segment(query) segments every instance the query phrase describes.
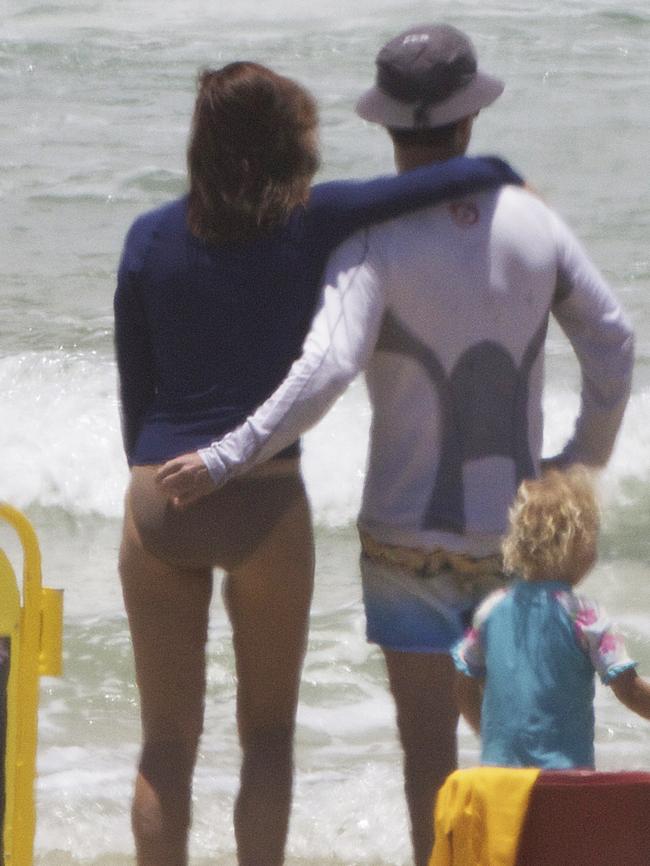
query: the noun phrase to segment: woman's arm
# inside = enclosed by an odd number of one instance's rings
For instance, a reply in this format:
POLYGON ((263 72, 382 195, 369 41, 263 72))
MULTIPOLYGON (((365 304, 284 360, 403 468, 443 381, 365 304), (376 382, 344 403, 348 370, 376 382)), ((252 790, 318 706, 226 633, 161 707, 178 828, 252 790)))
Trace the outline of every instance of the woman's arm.
POLYGON ((126 247, 119 267, 117 287, 114 300, 114 340, 119 379, 120 408, 123 442, 129 464, 143 420, 144 414, 153 399, 155 392, 153 361, 144 312, 137 292, 135 275, 131 268, 128 247, 126 247))
POLYGON ((646 719, 650 720, 650 684, 636 673, 635 668, 629 668, 611 680, 610 685, 617 699, 629 709, 646 719))
POLYGON ((385 176, 363 181, 338 181, 319 184, 312 189, 305 216, 312 229, 328 238, 333 247, 361 227, 396 217, 407 211, 434 204, 463 195, 508 184, 522 184, 523 180, 507 163, 496 157, 460 157, 438 162, 393 176, 385 176))

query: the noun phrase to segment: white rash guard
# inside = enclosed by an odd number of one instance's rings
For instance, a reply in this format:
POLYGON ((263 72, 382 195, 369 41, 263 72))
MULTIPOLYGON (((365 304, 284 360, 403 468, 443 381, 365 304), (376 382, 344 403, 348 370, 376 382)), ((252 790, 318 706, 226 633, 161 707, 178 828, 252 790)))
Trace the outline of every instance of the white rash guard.
POLYGON ((373 415, 367 472, 359 525, 379 542, 428 549, 439 547, 480 557, 497 551, 506 525, 508 507, 521 480, 538 474, 542 442, 543 347, 550 312, 565 332, 580 363, 582 378, 581 402, 574 433, 558 460, 602 466, 610 455, 630 392, 634 338, 617 300, 568 228, 537 198, 521 188, 506 187, 415 212, 358 233, 334 252, 327 266, 322 301, 299 357, 282 385, 244 424, 199 453, 218 486, 281 450, 321 418, 358 373, 364 369, 373 415))

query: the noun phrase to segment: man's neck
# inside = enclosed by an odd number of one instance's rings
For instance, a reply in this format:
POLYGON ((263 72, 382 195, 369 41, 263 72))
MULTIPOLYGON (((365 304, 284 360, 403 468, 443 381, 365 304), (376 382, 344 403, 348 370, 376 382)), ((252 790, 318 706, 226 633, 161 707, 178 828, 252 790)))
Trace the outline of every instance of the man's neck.
POLYGON ((455 157, 463 155, 466 151, 470 141, 475 115, 471 115, 455 123, 452 129, 445 130, 443 135, 431 136, 415 136, 420 139, 415 141, 413 136, 401 137, 397 134, 391 135, 394 146, 395 163, 399 173, 434 163, 444 162, 455 157))
POLYGON ((395 146, 394 151, 395 164, 399 173, 407 171, 434 163, 446 161, 462 154, 457 150, 415 146, 403 147, 395 146))

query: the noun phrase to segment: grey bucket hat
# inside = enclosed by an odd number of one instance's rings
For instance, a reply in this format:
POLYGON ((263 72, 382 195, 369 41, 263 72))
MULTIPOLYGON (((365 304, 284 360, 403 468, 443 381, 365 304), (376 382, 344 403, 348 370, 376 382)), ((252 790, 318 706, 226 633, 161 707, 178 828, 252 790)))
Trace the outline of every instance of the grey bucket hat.
POLYGON ((490 105, 504 90, 504 82, 479 70, 474 46, 468 37, 458 29, 448 25, 424 25, 409 29, 391 40, 380 51, 376 60, 377 71, 376 84, 362 95, 357 104, 356 111, 362 118, 389 128, 404 129, 432 128, 453 123, 490 105))

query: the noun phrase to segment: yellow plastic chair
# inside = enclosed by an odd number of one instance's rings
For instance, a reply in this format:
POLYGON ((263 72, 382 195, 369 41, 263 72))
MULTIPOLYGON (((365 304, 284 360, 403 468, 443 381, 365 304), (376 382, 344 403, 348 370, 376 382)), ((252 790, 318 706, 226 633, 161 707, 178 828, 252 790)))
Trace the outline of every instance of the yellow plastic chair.
POLYGON ((5 503, 0 502, 0 518, 13 527, 21 543, 23 554, 22 599, 14 570, 4 551, 0 548, 0 638, 9 648, 9 671, 6 699, 4 790, 5 800, 3 827, 3 866, 32 866, 36 818, 34 791, 36 764, 39 688, 39 676, 60 676, 62 668, 62 591, 42 587, 40 547, 33 527, 22 513, 5 503))

